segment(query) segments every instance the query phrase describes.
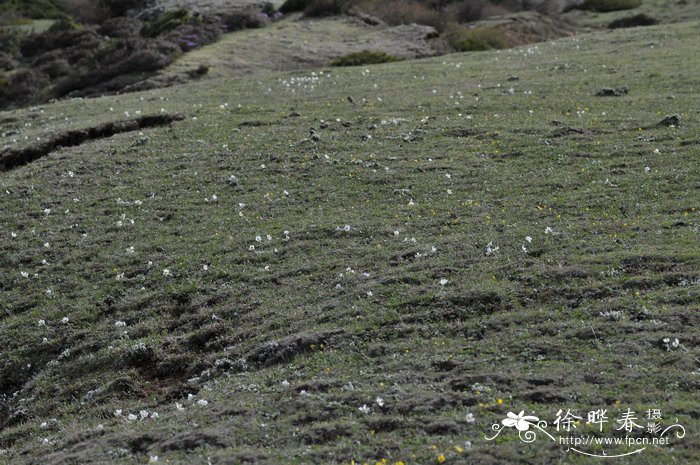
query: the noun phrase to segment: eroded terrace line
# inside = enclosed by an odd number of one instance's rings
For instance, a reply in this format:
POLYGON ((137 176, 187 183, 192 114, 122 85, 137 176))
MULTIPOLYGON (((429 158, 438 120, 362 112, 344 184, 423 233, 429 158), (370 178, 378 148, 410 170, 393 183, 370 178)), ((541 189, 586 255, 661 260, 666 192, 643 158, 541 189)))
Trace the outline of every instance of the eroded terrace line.
POLYGON ((10 149, 0 154, 0 171, 8 171, 17 167, 25 165, 41 158, 60 148, 73 147, 92 140, 107 138, 120 133, 130 132, 153 127, 165 126, 177 121, 185 119, 184 115, 163 113, 163 114, 146 115, 135 119, 124 121, 108 122, 97 126, 63 132, 48 140, 20 149, 10 149))

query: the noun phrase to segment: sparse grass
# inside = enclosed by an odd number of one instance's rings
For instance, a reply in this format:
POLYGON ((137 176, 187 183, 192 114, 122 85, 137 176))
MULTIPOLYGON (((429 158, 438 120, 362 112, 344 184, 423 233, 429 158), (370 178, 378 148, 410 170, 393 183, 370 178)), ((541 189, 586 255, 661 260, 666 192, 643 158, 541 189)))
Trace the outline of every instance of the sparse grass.
POLYGON ((523 445, 511 430, 492 445, 483 438, 509 412, 530 411, 551 422, 560 408, 584 415, 592 408, 608 408, 611 421, 629 406, 642 416, 649 407, 663 409, 663 425, 678 418, 690 434, 616 463, 698 463, 697 377, 699 350, 698 160, 697 23, 586 35, 517 49, 368 66, 204 82, 135 94, 59 102, 2 114, 2 145, 26 146, 71 130, 162 112, 187 114, 187 121, 61 149, 30 164, 0 173, 0 305, 0 460, 9 463, 69 463, 142 464, 157 455, 160 463, 375 463, 379 461, 430 464, 443 454, 447 463, 593 463, 561 446, 523 445), (630 93, 614 100, 594 97, 599 88, 627 85, 630 93), (681 126, 660 127, 655 124, 667 114, 680 114, 681 126), (678 348, 664 348, 666 337, 680 339, 678 348), (308 139, 312 126, 321 140, 308 139))

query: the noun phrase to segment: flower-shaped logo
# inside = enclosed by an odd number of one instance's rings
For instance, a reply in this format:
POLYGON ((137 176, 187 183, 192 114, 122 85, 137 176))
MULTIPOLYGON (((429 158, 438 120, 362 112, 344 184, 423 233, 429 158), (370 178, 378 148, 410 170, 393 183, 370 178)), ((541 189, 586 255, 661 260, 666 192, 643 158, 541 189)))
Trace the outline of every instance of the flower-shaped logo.
POLYGON ((508 412, 507 415, 508 418, 502 420, 502 424, 507 427, 515 427, 519 431, 527 431, 533 422, 535 424, 539 421, 539 417, 524 415, 524 410, 518 413, 517 415, 512 412, 508 412))

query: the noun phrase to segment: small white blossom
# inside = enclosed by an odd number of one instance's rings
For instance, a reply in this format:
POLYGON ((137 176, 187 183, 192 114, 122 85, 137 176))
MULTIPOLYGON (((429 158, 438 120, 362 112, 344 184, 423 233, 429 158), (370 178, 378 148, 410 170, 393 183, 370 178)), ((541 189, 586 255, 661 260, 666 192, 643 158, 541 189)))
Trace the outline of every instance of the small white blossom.
POLYGON ((495 252, 499 250, 499 248, 498 246, 494 246, 492 242, 489 242, 486 247, 486 255, 491 255, 495 253, 495 252))

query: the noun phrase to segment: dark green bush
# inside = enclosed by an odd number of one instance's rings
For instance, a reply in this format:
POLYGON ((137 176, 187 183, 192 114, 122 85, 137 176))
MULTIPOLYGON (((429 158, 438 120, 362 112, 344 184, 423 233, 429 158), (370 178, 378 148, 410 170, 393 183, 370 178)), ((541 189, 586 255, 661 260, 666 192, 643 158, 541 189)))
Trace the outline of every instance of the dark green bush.
POLYGON ((332 66, 357 66, 383 63, 400 61, 402 59, 380 51, 373 51, 365 50, 363 51, 351 53, 338 58, 331 63, 332 66))
POLYGON ((52 0, 2 0, 0 3, 0 17, 9 17, 16 15, 34 19, 52 19, 62 17, 64 12, 58 1, 52 0))
POLYGON ((318 17, 342 14, 347 12, 354 2, 353 0, 286 0, 279 11, 286 14, 289 13, 303 11, 307 16, 318 17))
POLYGON ((642 26, 649 26, 658 24, 658 21, 654 18, 648 15, 642 13, 634 16, 622 18, 613 21, 608 24, 608 29, 625 28, 635 27, 642 26))
POLYGON ((269 16, 273 15, 277 10, 272 2, 265 2, 262 7, 261 11, 269 16))
POLYGON ((11 28, 0 27, 0 51, 4 52, 15 57, 19 52, 21 44, 27 33, 17 28, 11 28))
POLYGON ((586 10, 590 10, 600 12, 606 12, 631 9, 641 6, 641 0, 585 0, 579 9, 586 10))
POLYGON ((82 26, 69 17, 64 17, 54 22, 48 30, 50 32, 58 32, 74 30, 79 30, 82 26))
POLYGON ((118 15, 124 15, 128 10, 133 9, 139 7, 146 6, 153 2, 146 0, 148 1, 140 0, 100 0, 103 5, 110 10, 113 14, 118 15))
POLYGON ((450 40, 454 48, 461 52, 472 51, 482 51, 494 49, 502 49, 510 46, 509 42, 502 32, 496 28, 478 28, 474 29, 465 29, 453 34, 450 40))
POLYGON ((223 18, 223 22, 226 27, 226 30, 230 32, 245 29, 259 28, 263 27, 270 22, 269 17, 265 14, 252 11, 242 11, 229 14, 223 18))
POLYGON ((311 0, 286 0, 282 5, 279 10, 281 12, 286 14, 294 12, 300 12, 305 10, 308 5, 313 1, 311 0))

